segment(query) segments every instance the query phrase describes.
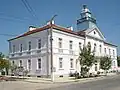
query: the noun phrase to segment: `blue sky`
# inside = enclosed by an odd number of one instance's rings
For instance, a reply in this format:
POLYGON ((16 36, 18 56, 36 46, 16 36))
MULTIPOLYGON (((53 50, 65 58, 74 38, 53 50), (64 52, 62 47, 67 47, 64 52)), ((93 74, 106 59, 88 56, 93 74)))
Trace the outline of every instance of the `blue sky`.
MULTIPOLYGON (((81 9, 83 4, 89 5, 88 6, 89 8, 93 14, 96 18, 97 19, 97 23, 102 32, 108 41, 117 45, 118 46, 118 50, 120 50, 120 19, 120 4, 119 6, 120 1, 118 0, 27 0, 32 8, 36 16, 37 17, 32 16, 32 15, 25 7, 22 1, 23 0, 0 0, 1 1, 0 4, 0 34, 7 34, 14 35, 18 35, 27 31, 30 25, 39 26, 45 25, 48 20, 54 15, 56 14, 58 15, 55 19, 55 23, 59 25, 66 26, 64 27, 70 26, 74 26, 72 27, 76 28, 76 21, 80 16, 81 9)), ((12 37, 10 36, 4 36, 0 35, 0 51, 7 55, 8 51, 8 44, 7 40, 12 37)))

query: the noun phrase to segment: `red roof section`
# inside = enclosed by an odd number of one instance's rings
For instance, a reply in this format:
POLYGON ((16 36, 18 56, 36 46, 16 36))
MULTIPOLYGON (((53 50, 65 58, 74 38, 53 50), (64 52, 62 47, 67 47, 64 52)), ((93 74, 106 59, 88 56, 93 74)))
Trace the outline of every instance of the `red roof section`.
POLYGON ((36 28, 35 30, 29 31, 25 33, 14 38, 7 40, 9 41, 17 39, 21 37, 27 36, 32 34, 35 33, 45 30, 51 28, 51 25, 53 29, 55 29, 65 32, 79 36, 84 36, 79 34, 78 33, 66 28, 65 28, 54 24, 50 25, 51 24, 44 26, 40 28, 36 28))

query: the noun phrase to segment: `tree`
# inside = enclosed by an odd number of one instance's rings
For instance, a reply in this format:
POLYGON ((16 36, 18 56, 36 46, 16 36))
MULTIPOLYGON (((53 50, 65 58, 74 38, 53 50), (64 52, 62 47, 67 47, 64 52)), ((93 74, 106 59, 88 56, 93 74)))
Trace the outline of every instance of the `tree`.
POLYGON ((112 62, 110 57, 104 56, 105 57, 101 57, 100 60, 100 68, 104 70, 107 76, 107 69, 108 71, 111 67, 111 62, 112 62))
POLYGON ((117 56, 117 59, 118 67, 120 67, 120 56, 117 56))
POLYGON ((9 60, 5 59, 5 55, 1 52, 0 53, 0 71, 3 72, 4 68, 6 70, 6 74, 8 74, 8 69, 10 68, 10 64, 9 60))
POLYGON ((95 65, 96 59, 94 54, 95 53, 91 51, 91 45, 87 45, 86 48, 84 45, 83 49, 81 48, 80 47, 80 51, 78 59, 79 63, 80 61, 81 71, 81 76, 83 76, 83 77, 88 73, 90 69, 93 65, 94 63, 95 65))

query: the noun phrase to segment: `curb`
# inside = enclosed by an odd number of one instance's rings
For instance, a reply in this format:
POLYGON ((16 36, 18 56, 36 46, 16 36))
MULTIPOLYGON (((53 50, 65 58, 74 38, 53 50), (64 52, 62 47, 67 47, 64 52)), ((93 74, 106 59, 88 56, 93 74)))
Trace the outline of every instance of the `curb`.
POLYGON ((103 76, 99 77, 89 78, 77 79, 64 81, 54 81, 54 82, 42 80, 43 81, 39 80, 33 80, 27 79, 29 80, 24 80, 25 82, 38 83, 43 83, 46 84, 44 83, 49 84, 54 84, 61 83, 59 84, 66 83, 71 83, 76 82, 80 83, 85 82, 94 81, 101 80, 109 78, 112 78, 120 75, 112 75, 110 76, 103 76))

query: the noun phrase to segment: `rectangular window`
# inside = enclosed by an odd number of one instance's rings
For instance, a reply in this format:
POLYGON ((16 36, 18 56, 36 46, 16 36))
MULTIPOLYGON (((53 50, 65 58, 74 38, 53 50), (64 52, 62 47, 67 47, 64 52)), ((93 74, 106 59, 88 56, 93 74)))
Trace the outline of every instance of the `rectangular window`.
POLYGON ((20 60, 20 62, 19 66, 22 66, 22 60, 20 60))
POLYGON ((41 49, 41 39, 39 39, 38 42, 38 49, 41 49))
POLYGON ((13 54, 15 51, 15 45, 13 45, 13 54))
POLYGON ((72 50, 73 48, 73 41, 69 41, 69 49, 72 50))
POLYGON ((102 46, 100 44, 99 48, 101 54, 102 51, 102 46))
POLYGON ((12 65, 15 65, 15 63, 16 62, 12 61, 12 65))
POLYGON ((63 68, 63 58, 59 58, 59 68, 63 68))
POLYGON ((10 54, 12 51, 11 46, 11 42, 9 42, 9 50, 10 54))
POLYGON ((41 69, 41 59, 38 59, 38 69, 41 69))
POLYGON ((20 46, 20 52, 22 52, 23 48, 21 43, 20 46))
POLYGON ((31 41, 28 42, 29 46, 28 44, 28 49, 30 52, 31 48, 31 41))
POLYGON ((73 59, 70 59, 70 68, 73 68, 73 59))
POLYGON ((111 49, 109 49, 109 55, 111 55, 111 49))
POLYGON ((106 48, 104 48, 104 51, 106 55, 106 48))
POLYGON ((31 60, 28 60, 28 70, 31 70, 31 60))
POLYGON ((58 45, 59 48, 62 48, 62 40, 63 39, 59 38, 58 45))
POLYGON ((95 71, 97 71, 97 64, 95 64, 95 71))
POLYGON ((96 52, 96 42, 94 45, 94 52, 96 52))
POLYGON ((113 49, 113 56, 115 56, 115 51, 113 49))
POLYGON ((81 42, 79 42, 79 50, 81 47, 81 42))

